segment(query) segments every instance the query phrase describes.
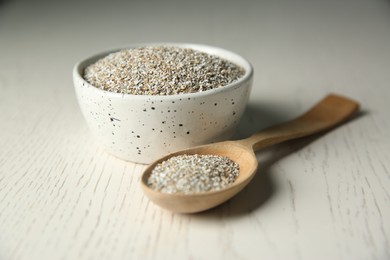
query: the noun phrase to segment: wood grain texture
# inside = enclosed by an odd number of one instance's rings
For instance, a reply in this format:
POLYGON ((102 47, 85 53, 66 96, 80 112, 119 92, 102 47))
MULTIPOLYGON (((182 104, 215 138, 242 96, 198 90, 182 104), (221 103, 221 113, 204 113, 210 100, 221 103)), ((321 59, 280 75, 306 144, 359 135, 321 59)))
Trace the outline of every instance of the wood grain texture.
POLYGON ((390 5, 388 1, 335 1, 208 1, 204 0, 189 2, 175 1, 114 3, 65 1, 20 1, 0 1, 0 260, 71 259, 351 259, 390 259, 390 122, 389 111, 390 89, 390 32, 388 28, 390 5), (219 46, 240 53, 251 61, 255 70, 254 86, 249 104, 236 137, 245 137, 263 128, 299 115, 329 92, 339 93, 359 101, 363 111, 355 120, 329 133, 276 146, 257 153, 260 168, 250 185, 230 201, 217 208, 200 214, 188 215, 172 214, 155 206, 143 195, 139 181, 145 166, 125 162, 108 155, 91 137, 77 105, 71 79, 72 66, 80 59, 99 51, 134 43, 153 41, 172 41, 204 43, 219 46))

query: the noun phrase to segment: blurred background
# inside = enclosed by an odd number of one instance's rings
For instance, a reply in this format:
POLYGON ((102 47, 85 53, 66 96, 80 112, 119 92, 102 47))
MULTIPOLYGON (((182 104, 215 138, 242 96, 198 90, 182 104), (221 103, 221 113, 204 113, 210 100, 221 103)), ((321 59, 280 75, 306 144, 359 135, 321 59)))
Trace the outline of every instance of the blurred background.
MULTIPOLYGON (((230 0, 164 1, 77 1, 1 0, 0 5, 0 64, 4 67, 20 66, 20 70, 35 70, 41 81, 45 85, 45 73, 54 73, 59 78, 52 87, 71 87, 71 68, 78 60, 96 52, 142 42, 187 42, 202 43, 219 46, 240 53, 251 61, 256 70, 254 91, 260 91, 266 95, 269 88, 280 88, 285 94, 289 94, 289 89, 307 89, 311 83, 317 91, 319 86, 328 87, 345 84, 343 77, 361 77, 364 82, 364 73, 375 73, 382 74, 383 70, 389 70, 388 62, 390 55, 386 50, 390 42, 390 3, 385 0, 250 0, 234 1, 230 0), (340 82, 332 82, 328 74, 336 75, 340 82), (12 50, 13 55, 1 55, 12 50)), ((352 91, 354 86, 344 86, 352 91)), ((302 91, 301 95, 311 95, 302 91)))

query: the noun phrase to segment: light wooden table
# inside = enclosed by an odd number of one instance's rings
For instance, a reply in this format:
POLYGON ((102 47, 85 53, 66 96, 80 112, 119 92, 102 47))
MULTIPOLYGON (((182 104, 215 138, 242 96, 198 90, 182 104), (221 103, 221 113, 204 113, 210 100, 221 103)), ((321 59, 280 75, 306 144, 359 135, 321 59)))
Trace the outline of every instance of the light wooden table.
POLYGON ((356 259, 390 259, 390 9, 390 3, 384 0, 276 1, 156 1, 122 2, 16 1, 0 1, 0 260, 71 259, 356 259), (258 153, 260 169, 252 183, 236 197, 220 207, 196 215, 176 215, 154 206, 143 195, 139 185, 139 178, 145 166, 125 162, 108 155, 91 137, 76 102, 71 76, 72 66, 79 60, 96 52, 136 42, 170 41, 202 43, 219 46, 240 53, 251 61, 256 71, 254 85, 249 105, 236 137, 246 136, 262 128, 296 116, 330 92, 346 95, 361 102, 363 111, 356 119, 324 135, 287 143, 258 153))

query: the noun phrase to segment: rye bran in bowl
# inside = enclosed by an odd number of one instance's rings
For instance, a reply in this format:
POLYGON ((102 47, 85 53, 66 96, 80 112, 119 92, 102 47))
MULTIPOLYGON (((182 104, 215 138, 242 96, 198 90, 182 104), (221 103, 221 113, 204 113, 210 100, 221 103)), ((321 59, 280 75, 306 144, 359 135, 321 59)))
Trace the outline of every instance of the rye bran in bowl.
POLYGON ((139 163, 149 163, 165 154, 188 147, 226 139, 232 135, 246 106, 252 84, 253 70, 249 62, 237 54, 220 48, 196 44, 143 44, 97 54, 76 64, 73 71, 74 86, 81 110, 93 135, 110 153, 122 159, 139 163))

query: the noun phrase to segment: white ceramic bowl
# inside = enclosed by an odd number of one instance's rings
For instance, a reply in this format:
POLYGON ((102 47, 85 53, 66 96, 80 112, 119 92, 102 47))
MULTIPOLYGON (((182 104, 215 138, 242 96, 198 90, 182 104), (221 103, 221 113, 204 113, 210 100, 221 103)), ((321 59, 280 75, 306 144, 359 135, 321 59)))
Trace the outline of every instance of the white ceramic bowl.
POLYGON ((92 133, 103 146, 112 154, 124 160, 146 164, 174 151, 198 145, 222 140, 231 137, 243 113, 248 100, 252 83, 253 73, 252 67, 247 60, 232 52, 220 48, 196 44, 156 43, 129 46, 125 48, 134 48, 142 46, 165 45, 190 48, 218 56, 239 65, 245 69, 244 76, 232 84, 215 89, 194 93, 165 96, 139 95, 134 95, 115 93, 102 90, 93 86, 83 79, 84 68, 101 58, 120 49, 109 51, 95 55, 76 64, 73 71, 73 78, 76 93, 81 110, 92 133))

